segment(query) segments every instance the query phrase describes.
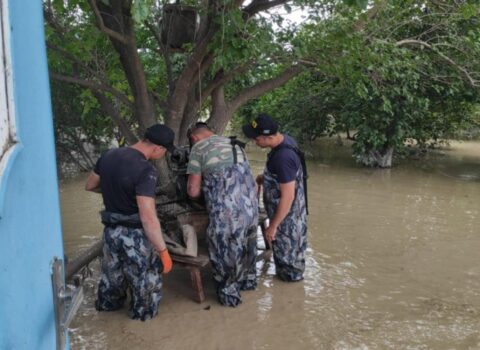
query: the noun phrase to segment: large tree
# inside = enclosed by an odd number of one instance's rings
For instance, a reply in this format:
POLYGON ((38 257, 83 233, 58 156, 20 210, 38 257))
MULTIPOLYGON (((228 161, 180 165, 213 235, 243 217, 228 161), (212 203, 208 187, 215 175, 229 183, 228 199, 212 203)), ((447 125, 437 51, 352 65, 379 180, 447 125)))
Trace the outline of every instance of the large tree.
POLYGON ((89 90, 76 102, 90 104, 89 99, 95 100, 99 108, 112 119, 113 123, 131 144, 149 125, 162 120, 176 132, 178 142, 184 143, 187 126, 199 118, 206 109, 211 124, 215 126, 218 132, 222 132, 232 115, 246 102, 279 86, 301 72, 302 67, 298 65, 290 42, 295 32, 284 20, 281 13, 268 11, 279 8, 288 11, 294 6, 310 6, 321 9, 322 3, 312 0, 203 0, 174 5, 158 0, 45 0, 45 7, 51 78, 58 81, 75 84, 89 90), (189 15, 194 11, 194 39, 180 46, 172 47, 172 42, 190 30, 184 26, 175 26, 176 20, 171 20, 171 14, 189 15))
POLYGON ((476 1, 410 0, 379 0, 371 3, 371 7, 364 11, 339 4, 328 18, 307 27, 297 39, 303 46, 303 61, 310 65, 312 73, 296 78, 285 87, 261 98, 259 106, 264 110, 270 108, 282 118, 293 120, 287 125, 295 132, 313 137, 324 131, 348 132, 354 140, 354 151, 358 160, 367 165, 391 167, 393 152, 404 147, 406 140, 411 139, 423 144, 446 136, 471 117, 473 109, 480 101, 480 4, 476 1))
MULTIPOLYGON (((218 134, 222 133, 233 114, 245 103, 283 84, 303 70, 297 62, 291 41, 296 31, 278 10, 289 12, 292 6, 311 6, 318 13, 324 8, 321 2, 314 0, 203 0, 172 4, 165 0, 45 0, 44 9, 50 76, 56 83, 52 86, 61 90, 57 94, 59 102, 80 104, 84 114, 89 114, 93 108, 111 119, 114 134, 120 134, 127 144, 135 143, 147 127, 157 122, 164 122, 175 131, 177 144, 185 144, 187 128, 199 118, 207 118, 218 134), (76 85, 84 90, 78 98, 70 100, 63 92, 62 83, 76 85), (183 21, 193 10, 193 40, 184 40, 187 33, 192 31, 183 21), (169 15, 181 15, 173 19, 169 15)), ((163 194, 173 194, 175 182, 163 160, 157 163, 163 194)), ((56 119, 66 117, 60 113, 56 119)), ((68 136, 60 131, 58 135, 68 136)))

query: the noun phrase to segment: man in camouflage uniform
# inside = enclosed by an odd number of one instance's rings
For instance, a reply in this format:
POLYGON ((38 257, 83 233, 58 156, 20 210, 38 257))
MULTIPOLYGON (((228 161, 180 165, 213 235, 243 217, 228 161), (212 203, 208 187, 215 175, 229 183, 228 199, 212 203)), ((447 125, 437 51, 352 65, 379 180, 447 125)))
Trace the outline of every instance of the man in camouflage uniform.
POLYGON ((255 184, 252 173, 243 148, 228 138, 215 135, 205 123, 197 123, 189 130, 188 137, 193 146, 191 150, 187 171, 189 175, 188 184, 188 193, 190 197, 195 198, 204 195, 209 215, 209 225, 207 229, 207 240, 209 255, 213 270, 213 275, 216 282, 218 300, 221 304, 234 307, 241 303, 240 291, 255 289, 257 284, 255 267, 256 257, 256 233, 258 222, 258 203, 255 192, 255 184))
POLYGON ((159 123, 147 129, 144 139, 131 146, 109 150, 100 157, 85 186, 86 190, 102 193, 105 209, 101 214, 104 226, 102 272, 95 305, 98 311, 113 311, 122 307, 126 299, 128 288, 131 293, 131 306, 129 312, 130 317, 144 321, 157 315, 161 297, 162 279, 161 273, 168 273, 173 266, 163 238, 155 206, 155 190, 157 179, 156 169, 147 161, 160 158, 173 149, 174 132, 169 128, 159 123))
POLYGON ((265 232, 267 240, 272 246, 277 275, 281 280, 294 282, 302 280, 305 267, 305 254, 307 243, 306 201, 304 175, 304 161, 303 154, 299 151, 296 143, 290 136, 279 133, 277 124, 269 115, 259 115, 252 123, 243 126, 243 131, 248 138, 254 139, 257 145, 263 148, 271 148, 263 175, 256 177, 259 187, 263 185, 263 197, 265 207, 270 223, 265 232))

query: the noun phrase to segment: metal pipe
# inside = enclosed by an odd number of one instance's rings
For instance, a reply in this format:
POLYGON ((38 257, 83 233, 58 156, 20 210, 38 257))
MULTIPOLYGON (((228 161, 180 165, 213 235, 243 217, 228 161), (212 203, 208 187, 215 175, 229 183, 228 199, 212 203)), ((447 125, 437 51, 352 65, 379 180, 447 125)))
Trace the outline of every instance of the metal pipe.
POLYGON ((94 259, 102 255, 103 249, 103 241, 99 240, 87 249, 71 260, 67 262, 66 266, 65 279, 68 280, 77 272, 92 261, 94 259))

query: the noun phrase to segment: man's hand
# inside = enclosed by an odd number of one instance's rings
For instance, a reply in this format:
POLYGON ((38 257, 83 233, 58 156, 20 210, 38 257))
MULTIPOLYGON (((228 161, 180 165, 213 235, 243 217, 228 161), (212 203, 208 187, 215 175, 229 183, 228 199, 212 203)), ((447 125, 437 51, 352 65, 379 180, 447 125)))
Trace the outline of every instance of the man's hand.
POLYGON ((92 171, 89 176, 86 182, 85 186, 85 190, 88 191, 99 193, 101 193, 100 182, 100 176, 93 171, 92 171))
POLYGON ((277 230, 277 226, 273 225, 269 225, 266 229, 265 232, 265 236, 270 247, 272 246, 272 243, 275 239, 277 230))
POLYGON ((263 184, 263 175, 261 174, 256 177, 256 182, 258 186, 262 186, 263 184))
POLYGON ((167 249, 165 249, 159 252, 160 261, 161 259, 163 266, 163 274, 166 274, 170 272, 173 264, 171 258, 167 249))
POLYGON ((136 196, 137 203, 139 210, 140 219, 147 238, 154 247, 156 251, 160 252, 166 250, 166 245, 163 237, 159 220, 157 216, 155 201, 153 197, 143 196, 136 196))
POLYGON ((265 236, 270 245, 275 239, 278 227, 283 221, 288 214, 291 208, 295 195, 295 181, 292 181, 288 183, 280 183, 280 189, 281 195, 280 200, 278 204, 273 218, 271 219, 270 224, 267 228, 265 232, 265 236))
POLYGON ((260 196, 263 184, 263 175, 258 175, 255 180, 257 185, 257 198, 261 197, 260 196))

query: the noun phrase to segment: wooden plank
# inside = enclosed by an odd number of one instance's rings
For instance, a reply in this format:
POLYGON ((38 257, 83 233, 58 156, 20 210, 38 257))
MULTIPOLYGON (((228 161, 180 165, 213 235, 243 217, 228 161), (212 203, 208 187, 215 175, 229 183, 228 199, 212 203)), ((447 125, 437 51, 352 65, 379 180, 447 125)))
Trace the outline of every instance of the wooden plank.
POLYGON ((199 255, 196 257, 192 257, 173 254, 171 252, 170 256, 174 262, 184 266, 189 269, 191 281, 194 292, 194 296, 193 298, 196 302, 201 303, 206 299, 203 287, 203 284, 201 276, 201 268, 206 266, 209 262, 209 258, 205 255, 199 255))
POLYGON ((200 267, 205 267, 209 262, 209 258, 205 255, 199 255, 196 257, 184 256, 171 253, 170 254, 172 261, 180 263, 187 265, 197 266, 200 267))

